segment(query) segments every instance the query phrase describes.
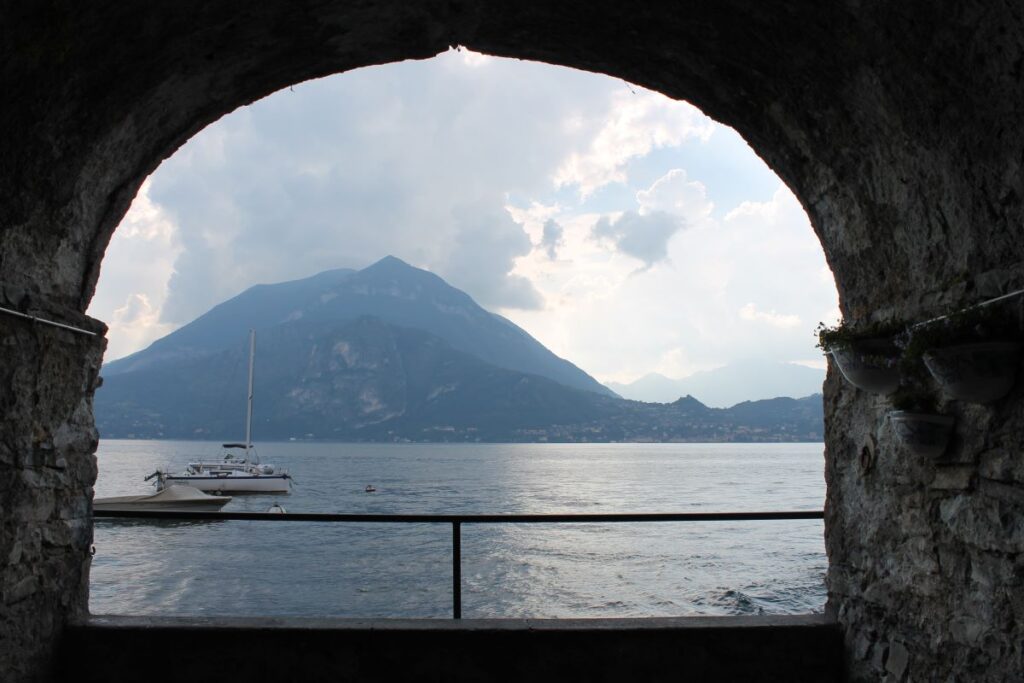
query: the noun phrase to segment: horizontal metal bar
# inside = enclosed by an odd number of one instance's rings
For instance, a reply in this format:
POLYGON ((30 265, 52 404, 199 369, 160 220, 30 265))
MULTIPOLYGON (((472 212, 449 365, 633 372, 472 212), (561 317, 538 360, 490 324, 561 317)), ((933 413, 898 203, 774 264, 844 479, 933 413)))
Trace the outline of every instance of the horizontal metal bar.
POLYGON ((41 318, 6 308, 0 306, 0 313, 5 313, 17 317, 29 320, 33 322, 49 325, 81 334, 92 336, 96 336, 96 332, 91 331, 65 324, 41 318))
POLYGON ((480 515, 422 514, 360 514, 338 513, 285 513, 186 511, 109 510, 93 512, 95 518, 190 520, 326 522, 369 523, 436 523, 459 524, 614 523, 675 522, 802 520, 823 519, 824 513, 820 510, 749 512, 626 513, 612 514, 578 514, 566 513, 544 514, 484 514, 480 515))
POLYGON ((982 301, 960 309, 949 314, 942 315, 910 325, 910 329, 914 329, 934 323, 974 309, 990 305, 1017 296, 1024 295, 1024 289, 1019 289, 997 297, 982 301))

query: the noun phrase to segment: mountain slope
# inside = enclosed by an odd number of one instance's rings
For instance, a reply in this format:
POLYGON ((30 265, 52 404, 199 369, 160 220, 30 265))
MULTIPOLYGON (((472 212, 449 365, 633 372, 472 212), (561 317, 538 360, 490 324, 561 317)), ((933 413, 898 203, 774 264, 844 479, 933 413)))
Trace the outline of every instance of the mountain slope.
POLYGON ((104 365, 104 377, 187 359, 197 359, 217 353, 242 338, 249 327, 262 330, 287 322, 335 323, 372 315, 392 325, 423 330, 447 342, 451 347, 498 367, 548 378, 567 386, 607 395, 614 393, 571 363, 555 355, 515 324, 478 306, 468 295, 448 285, 441 278, 389 256, 360 271, 340 270, 325 272, 304 280, 252 287, 138 353, 104 365))
MULTIPOLYGON (((307 438, 347 441, 739 441, 821 440, 822 398, 747 403, 728 410, 709 408, 690 396, 669 404, 651 404, 625 400, 567 387, 549 379, 500 368, 452 348, 447 342, 424 331, 394 326, 376 318, 364 317, 351 321, 328 323, 295 321, 269 328, 259 336, 255 380, 254 436, 259 440, 307 438)), ((240 438, 243 429, 248 346, 243 341, 215 354, 169 362, 111 376, 95 395, 96 424, 103 438, 240 438)))
POLYGON ((478 307, 471 298, 434 276, 389 257, 362 271, 333 270, 303 280, 251 288, 138 353, 103 366, 104 385, 96 392, 94 405, 97 427, 104 438, 213 438, 239 440, 244 429, 249 327, 257 329, 254 426, 255 439, 324 439, 340 441, 723 441, 821 440, 822 434, 821 398, 744 403, 731 409, 714 409, 689 396, 664 404, 622 400, 567 361, 560 359, 515 325, 478 307))
MULTIPOLYGON (((271 327, 258 337, 258 358, 255 376, 254 432, 262 438, 316 437, 342 439, 378 438, 393 434, 423 438, 457 429, 492 434, 595 419, 614 413, 617 399, 567 387, 547 378, 503 369, 456 350, 445 341, 426 332, 390 325, 374 317, 334 323, 296 322, 271 327)), ((197 438, 238 434, 243 425, 248 345, 241 343, 212 355, 190 358, 113 375, 105 381, 96 398, 97 426, 105 436, 145 435, 197 438)))

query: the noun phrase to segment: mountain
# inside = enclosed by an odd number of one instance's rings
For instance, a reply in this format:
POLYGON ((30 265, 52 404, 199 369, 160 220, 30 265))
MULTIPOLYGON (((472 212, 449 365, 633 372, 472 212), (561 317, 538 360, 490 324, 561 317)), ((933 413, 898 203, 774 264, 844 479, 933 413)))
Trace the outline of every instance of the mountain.
MULTIPOLYGON (((560 423, 599 419, 614 412, 619 399, 567 387, 549 379, 500 368, 459 351, 440 338, 420 330, 397 327, 371 316, 354 320, 323 324, 300 321, 270 328, 259 335, 255 382, 254 432, 262 439, 302 437, 366 440, 398 437, 426 440, 453 432, 498 435, 560 423)), ((248 344, 242 342, 213 355, 147 367, 107 378, 96 399, 97 426, 105 436, 141 435, 192 438, 238 435, 243 425, 248 344)))
POLYGON ((106 365, 93 403, 97 426, 103 438, 164 438, 239 439, 244 428, 249 326, 258 329, 255 380, 254 434, 258 440, 315 439, 346 441, 771 441, 822 440, 822 397, 744 403, 729 409, 711 408, 690 396, 665 404, 632 401, 592 389, 597 382, 571 364, 556 357, 516 326, 479 308, 469 297, 432 276, 392 258, 360 271, 330 271, 305 280, 251 288, 141 352, 106 365), (380 315, 360 313, 374 308, 380 315), (510 365, 528 366, 533 373, 510 365))
POLYGON ((656 373, 649 374, 629 384, 607 383, 608 387, 625 398, 650 402, 667 403, 687 395, 697 396, 709 406, 720 407, 732 406, 745 401, 760 400, 784 396, 805 396, 821 392, 825 371, 789 363, 754 360, 748 360, 712 370, 697 373, 681 379, 672 379, 656 373))
POLYGON ((217 306, 194 321, 159 340, 146 349, 103 366, 105 378, 163 364, 208 357, 237 342, 250 327, 258 331, 289 322, 332 323, 372 316, 390 324, 423 330, 449 343, 453 348, 502 368, 546 377, 567 386, 613 396, 612 391, 568 361, 558 357, 514 323, 477 305, 467 294, 447 284, 440 277, 389 256, 360 271, 331 270, 306 279, 270 285, 258 285, 217 306))
MULTIPOLYGON (((258 339, 259 358, 255 375, 254 431, 259 440, 322 439, 345 441, 816 441, 822 439, 822 396, 744 403, 729 409, 710 408, 689 396, 666 405, 631 401, 567 387, 549 379, 500 368, 452 348, 446 341, 421 330, 397 327, 372 316, 335 323, 290 322, 267 329, 258 339)), ((212 355, 159 364, 111 376, 95 394, 96 425, 104 438, 239 438, 243 427, 248 345, 243 341, 212 355)))

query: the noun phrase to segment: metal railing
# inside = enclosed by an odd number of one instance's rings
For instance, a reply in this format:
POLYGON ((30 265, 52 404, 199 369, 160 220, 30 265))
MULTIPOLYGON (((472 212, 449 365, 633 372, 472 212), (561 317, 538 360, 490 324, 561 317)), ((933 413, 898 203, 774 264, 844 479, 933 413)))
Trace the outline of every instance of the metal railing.
POLYGON ((180 520, 259 521, 292 522, 397 523, 452 524, 452 573, 453 619, 461 619, 462 608, 461 601, 461 525, 466 524, 534 524, 613 523, 689 522, 739 521, 808 520, 824 519, 823 511, 715 512, 589 514, 556 513, 552 514, 378 514, 233 512, 109 510, 93 512, 95 518, 180 520))

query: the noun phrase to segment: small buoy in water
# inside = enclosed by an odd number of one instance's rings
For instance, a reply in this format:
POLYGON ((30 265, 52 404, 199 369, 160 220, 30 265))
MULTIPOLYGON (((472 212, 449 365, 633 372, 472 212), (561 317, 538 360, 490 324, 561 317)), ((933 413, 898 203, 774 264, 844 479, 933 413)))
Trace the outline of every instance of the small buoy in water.
POLYGON ((367 493, 371 493, 376 492, 376 489, 373 485, 367 484, 364 490, 367 493))
POLYGON ((287 513, 286 509, 278 503, 276 502, 268 508, 266 512, 269 513, 287 513))

